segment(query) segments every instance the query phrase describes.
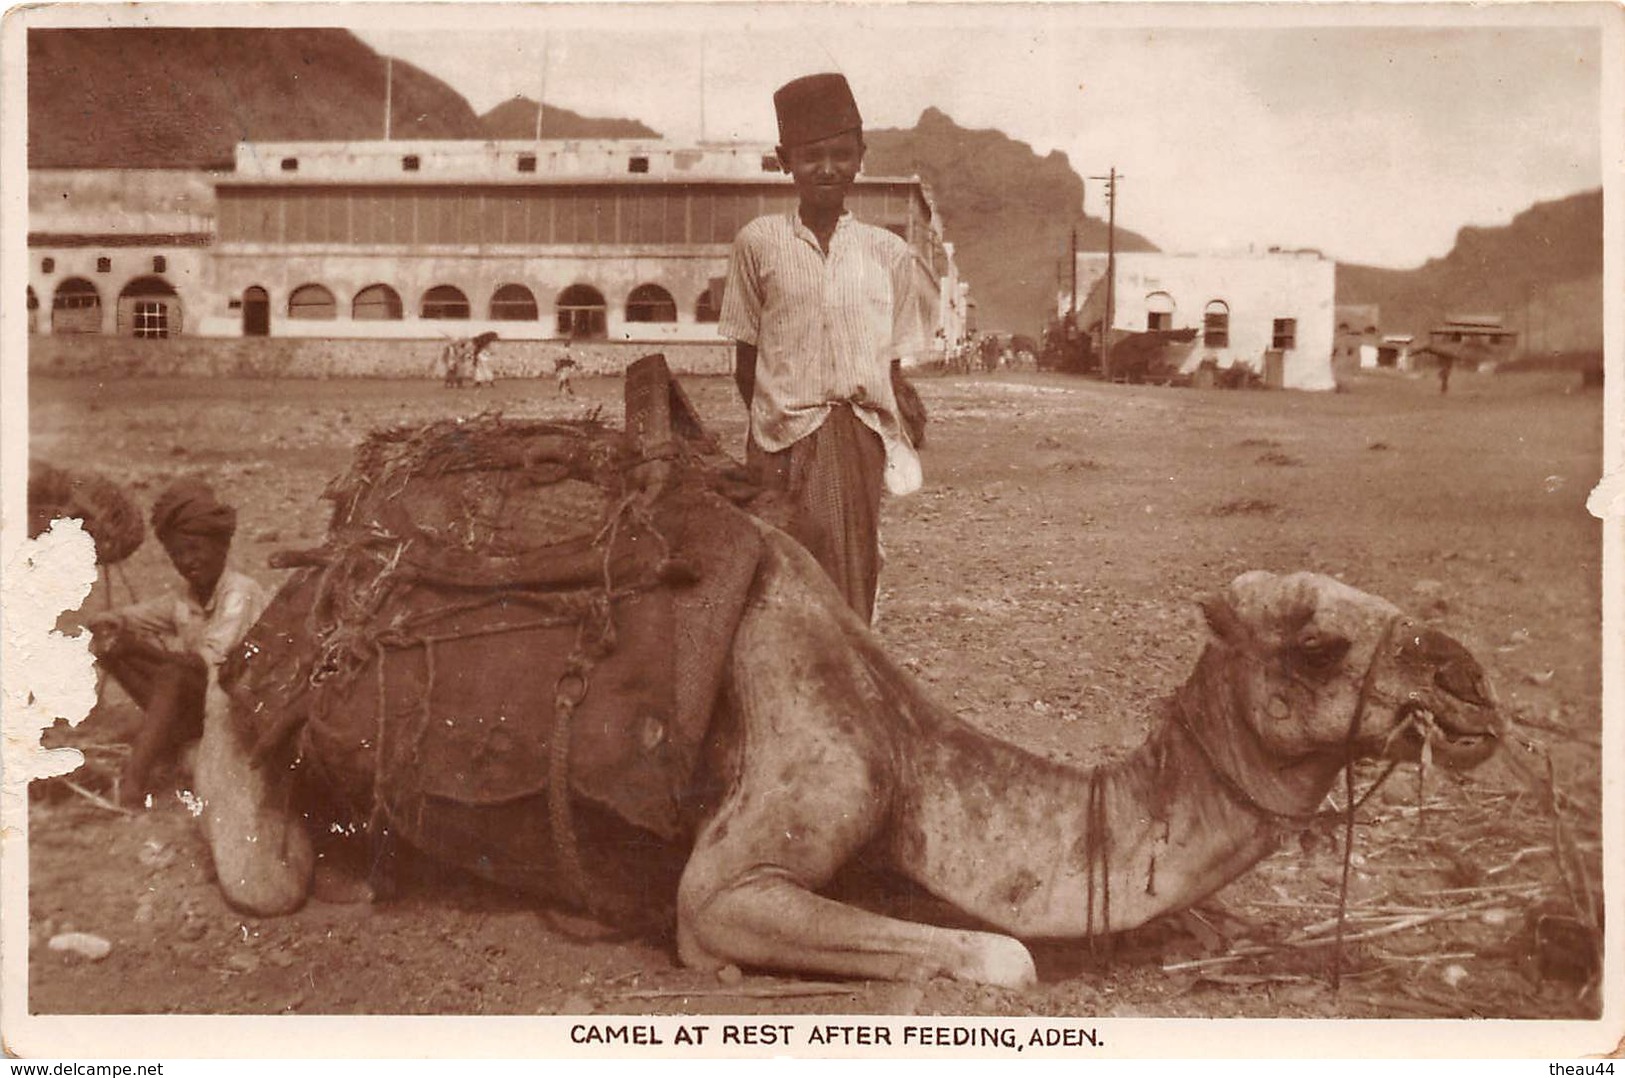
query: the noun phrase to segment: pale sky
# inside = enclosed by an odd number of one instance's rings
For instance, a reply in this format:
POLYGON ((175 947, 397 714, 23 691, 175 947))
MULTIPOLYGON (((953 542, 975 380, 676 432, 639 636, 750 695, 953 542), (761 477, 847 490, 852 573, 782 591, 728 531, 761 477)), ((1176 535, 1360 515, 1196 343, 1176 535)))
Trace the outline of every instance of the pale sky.
MULTIPOLYGON (((327 8, 323 12, 365 11, 369 23, 352 26, 371 47, 418 65, 455 87, 480 112, 520 94, 589 115, 637 118, 671 139, 773 140, 772 89, 798 75, 834 68, 849 76, 869 127, 910 127, 933 104, 964 127, 996 127, 1042 154, 1059 149, 1085 178, 1115 166, 1121 174, 1118 221, 1170 251, 1214 251, 1267 246, 1316 247, 1338 260, 1408 268, 1448 252, 1461 225, 1501 225, 1528 205, 1601 185, 1604 147, 1618 155, 1618 131, 1604 137, 1601 80, 1604 57, 1621 64, 1619 39, 1602 31, 1612 5, 1388 7, 1202 5, 1194 9, 1120 4, 737 3, 327 8)), ((1105 216, 1098 186, 1090 183, 1085 198, 1090 215, 1105 216)))

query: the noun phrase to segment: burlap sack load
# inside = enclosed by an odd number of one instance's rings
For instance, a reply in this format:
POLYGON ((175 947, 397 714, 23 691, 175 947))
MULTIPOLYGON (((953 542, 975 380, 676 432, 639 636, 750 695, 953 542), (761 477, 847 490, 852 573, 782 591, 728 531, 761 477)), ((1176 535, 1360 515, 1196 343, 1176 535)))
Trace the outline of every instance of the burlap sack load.
POLYGON ((365 831, 378 843, 397 838, 493 880, 550 895, 615 920, 645 917, 649 895, 671 896, 696 807, 709 794, 693 786, 728 652, 760 550, 757 526, 719 490, 740 491, 657 356, 628 373, 628 430, 588 421, 562 423, 486 416, 376 432, 362 444, 349 471, 331 484, 332 518, 321 549, 283 554, 280 564, 298 567, 221 676, 259 759, 298 767, 325 789, 345 791, 330 826, 365 831))

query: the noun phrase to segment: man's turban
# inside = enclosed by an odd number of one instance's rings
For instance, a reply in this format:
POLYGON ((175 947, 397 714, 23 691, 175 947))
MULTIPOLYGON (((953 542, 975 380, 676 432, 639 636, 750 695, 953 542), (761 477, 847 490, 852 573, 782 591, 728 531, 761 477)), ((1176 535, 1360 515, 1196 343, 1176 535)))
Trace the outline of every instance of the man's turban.
POLYGON ((218 501, 211 487, 199 479, 188 478, 176 481, 161 493, 154 505, 151 519, 154 533, 161 539, 169 534, 184 534, 231 539, 236 528, 236 509, 218 501))

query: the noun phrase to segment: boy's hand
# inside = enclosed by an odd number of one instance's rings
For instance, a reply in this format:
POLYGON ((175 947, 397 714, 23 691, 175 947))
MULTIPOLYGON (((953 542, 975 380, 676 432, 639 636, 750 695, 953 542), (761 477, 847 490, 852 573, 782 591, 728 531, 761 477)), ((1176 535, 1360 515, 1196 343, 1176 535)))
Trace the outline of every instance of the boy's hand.
POLYGON ((101 657, 112 647, 122 627, 122 620, 117 613, 104 612, 92 616, 83 624, 91 633, 90 650, 93 656, 101 657))

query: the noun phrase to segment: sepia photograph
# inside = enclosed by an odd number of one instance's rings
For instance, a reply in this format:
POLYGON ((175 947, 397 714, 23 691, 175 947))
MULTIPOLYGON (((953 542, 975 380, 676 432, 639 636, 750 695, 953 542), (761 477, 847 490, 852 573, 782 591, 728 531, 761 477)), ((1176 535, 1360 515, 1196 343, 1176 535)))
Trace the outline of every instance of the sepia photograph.
POLYGON ((486 1017, 532 1019, 504 1054, 525 1057, 1582 1056, 1622 1045, 1620 589, 1621 415, 1624 13, 1616 4, 635 3, 38 4, 5 14, 0 333, 4 458, 4 1006, 7 1053, 33 1057, 366 1054, 484 1055, 486 1017), (423 1043, 412 1020, 459 1019, 423 1043))

